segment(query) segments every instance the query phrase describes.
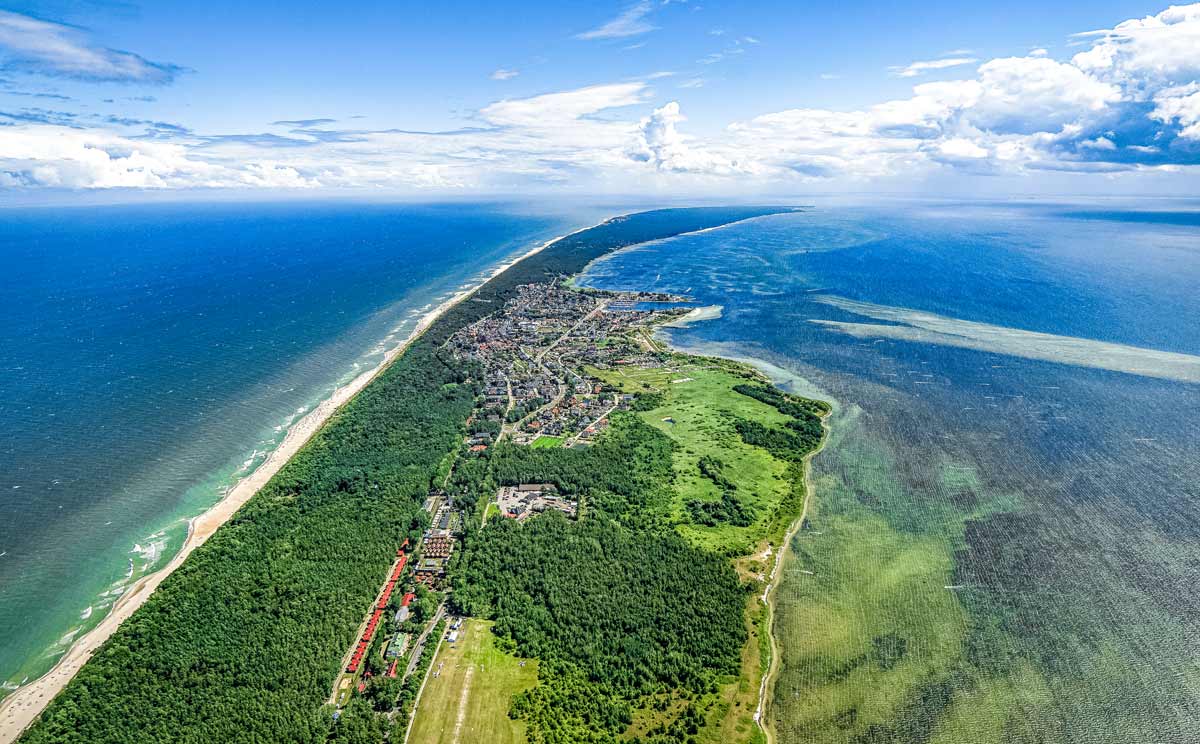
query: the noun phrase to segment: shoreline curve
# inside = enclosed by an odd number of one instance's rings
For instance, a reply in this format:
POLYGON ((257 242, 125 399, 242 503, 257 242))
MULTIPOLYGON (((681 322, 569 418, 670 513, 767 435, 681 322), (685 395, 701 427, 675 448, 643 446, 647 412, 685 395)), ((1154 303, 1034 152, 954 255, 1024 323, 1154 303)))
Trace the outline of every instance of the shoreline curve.
POLYGON ((0 744, 15 742, 98 649, 148 598, 163 580, 177 569, 195 549, 201 546, 276 474, 336 412, 379 375, 448 310, 472 295, 487 283, 518 263, 539 253, 558 241, 615 219, 616 214, 599 222, 550 239, 519 255, 501 263, 474 285, 459 292, 422 316, 405 340, 388 351, 380 363, 335 389, 332 394, 291 425, 283 440, 258 467, 238 481, 221 499, 203 512, 189 519, 186 537, 181 547, 165 566, 141 577, 130 585, 99 623, 74 641, 56 664, 44 674, 20 686, 0 701, 0 744))

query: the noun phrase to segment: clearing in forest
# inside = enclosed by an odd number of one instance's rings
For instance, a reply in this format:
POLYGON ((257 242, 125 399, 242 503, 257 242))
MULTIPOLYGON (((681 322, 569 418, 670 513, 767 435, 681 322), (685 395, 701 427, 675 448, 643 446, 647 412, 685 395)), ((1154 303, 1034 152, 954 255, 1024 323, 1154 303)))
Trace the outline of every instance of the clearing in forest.
POLYGON ((409 744, 449 744, 487 741, 497 744, 514 744, 525 741, 524 722, 509 719, 508 710, 513 694, 534 687, 537 680, 537 661, 521 661, 497 648, 490 622, 468 618, 463 623, 456 644, 444 643, 433 663, 417 709, 409 744))

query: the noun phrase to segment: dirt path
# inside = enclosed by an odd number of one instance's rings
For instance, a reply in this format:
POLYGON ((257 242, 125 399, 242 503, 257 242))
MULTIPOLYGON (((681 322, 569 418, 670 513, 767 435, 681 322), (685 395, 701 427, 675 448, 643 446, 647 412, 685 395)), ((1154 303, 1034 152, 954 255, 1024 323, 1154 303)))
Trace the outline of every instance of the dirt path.
POLYGON ((776 553, 773 567, 761 599, 767 605, 766 632, 770 641, 770 665, 760 684, 758 704, 753 718, 764 735, 766 744, 775 744, 776 736, 773 724, 767 719, 770 712, 770 701, 781 665, 781 648, 774 631, 774 621, 776 609, 776 595, 780 582, 779 578, 792 540, 805 521, 814 492, 811 462, 825 447, 830 437, 829 414, 822 418, 823 437, 817 449, 805 456, 803 464, 805 475, 805 497, 801 513, 790 527, 776 553))
MULTIPOLYGON (((413 700, 406 724, 404 738, 402 744, 408 744, 416 717, 416 713, 422 696, 437 659, 437 655, 442 641, 445 636, 445 628, 436 640, 435 654, 430 661, 430 666, 426 669, 420 686, 413 700)), ((406 671, 405 677, 412 673, 415 664, 411 663, 406 671)), ((419 660, 419 656, 414 649, 413 654, 414 658, 419 660)), ((439 608, 439 618, 441 613, 441 608, 439 608)))

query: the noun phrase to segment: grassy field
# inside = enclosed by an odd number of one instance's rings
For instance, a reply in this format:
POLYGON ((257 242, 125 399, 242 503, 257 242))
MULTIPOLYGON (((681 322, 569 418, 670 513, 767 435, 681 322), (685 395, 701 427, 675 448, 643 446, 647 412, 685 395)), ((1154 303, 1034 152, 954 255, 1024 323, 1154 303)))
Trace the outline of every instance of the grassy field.
POLYGON ((657 391, 666 396, 662 405, 640 414, 646 422, 667 434, 680 445, 673 459, 675 499, 671 516, 680 522, 679 532, 696 545, 722 554, 741 555, 755 552, 760 542, 768 536, 774 513, 793 485, 786 476, 789 465, 761 448, 745 444, 732 425, 736 418, 750 419, 770 425, 782 423, 788 419, 772 407, 734 391, 733 386, 747 382, 746 373, 727 363, 713 363, 695 358, 677 357, 682 363, 663 369, 637 369, 591 370, 596 375, 627 392, 657 391), (718 501, 722 492, 697 468, 700 458, 707 455, 723 462, 725 475, 738 486, 738 496, 755 511, 754 523, 744 528, 727 524, 710 526, 687 524, 686 502, 693 500, 718 501))
MULTIPOLYGON (((783 502, 795 486, 789 464, 761 448, 745 444, 734 428, 735 419, 749 419, 769 425, 780 425, 789 419, 772 407, 735 391, 733 386, 744 383, 754 373, 734 363, 679 356, 678 363, 664 369, 640 369, 588 370, 593 374, 627 392, 656 392, 664 396, 660 405, 638 415, 680 444, 673 458, 675 500, 671 508, 680 533, 696 545, 715 552, 737 557, 734 564, 744 581, 760 580, 769 563, 763 551, 769 541, 777 548, 785 530, 798 515, 780 513, 799 504, 783 502), (706 526, 689 523, 686 505, 692 499, 716 501, 722 497, 719 488, 699 471, 699 460, 706 456, 721 460, 724 475, 737 486, 737 495, 754 509, 754 522, 745 528, 731 525, 706 526)), ((722 679, 717 693, 704 696, 705 725, 695 737, 698 744, 757 743, 765 741, 753 718, 764 666, 767 662, 763 632, 765 610, 756 593, 747 598, 746 619, 749 638, 743 650, 740 674, 722 679)), ((683 703, 668 699, 659 711, 655 706, 639 711, 628 735, 642 735, 676 716, 683 703)))
POLYGON ((561 446, 565 437, 548 435, 540 435, 531 442, 530 446, 536 448, 551 448, 561 446))
POLYGON ((533 687, 537 679, 537 662, 529 661, 523 667, 520 660, 497 649, 489 622, 468 618, 463 625, 456 644, 444 644, 434 662, 418 706, 409 744, 469 744, 473 742, 487 742, 497 744, 515 744, 525 741, 523 722, 510 720, 507 714, 511 698, 516 692, 533 687))

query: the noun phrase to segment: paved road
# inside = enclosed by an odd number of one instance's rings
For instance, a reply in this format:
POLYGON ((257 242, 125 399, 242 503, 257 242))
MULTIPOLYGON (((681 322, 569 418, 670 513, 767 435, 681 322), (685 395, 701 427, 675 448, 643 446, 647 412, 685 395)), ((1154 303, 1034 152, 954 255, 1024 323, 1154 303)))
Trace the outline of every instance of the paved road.
POLYGON ((425 644, 431 631, 445 614, 445 604, 443 603, 438 607, 432 622, 428 624, 426 628, 418 638, 413 647, 409 662, 401 679, 405 679, 412 674, 422 655, 425 644))

